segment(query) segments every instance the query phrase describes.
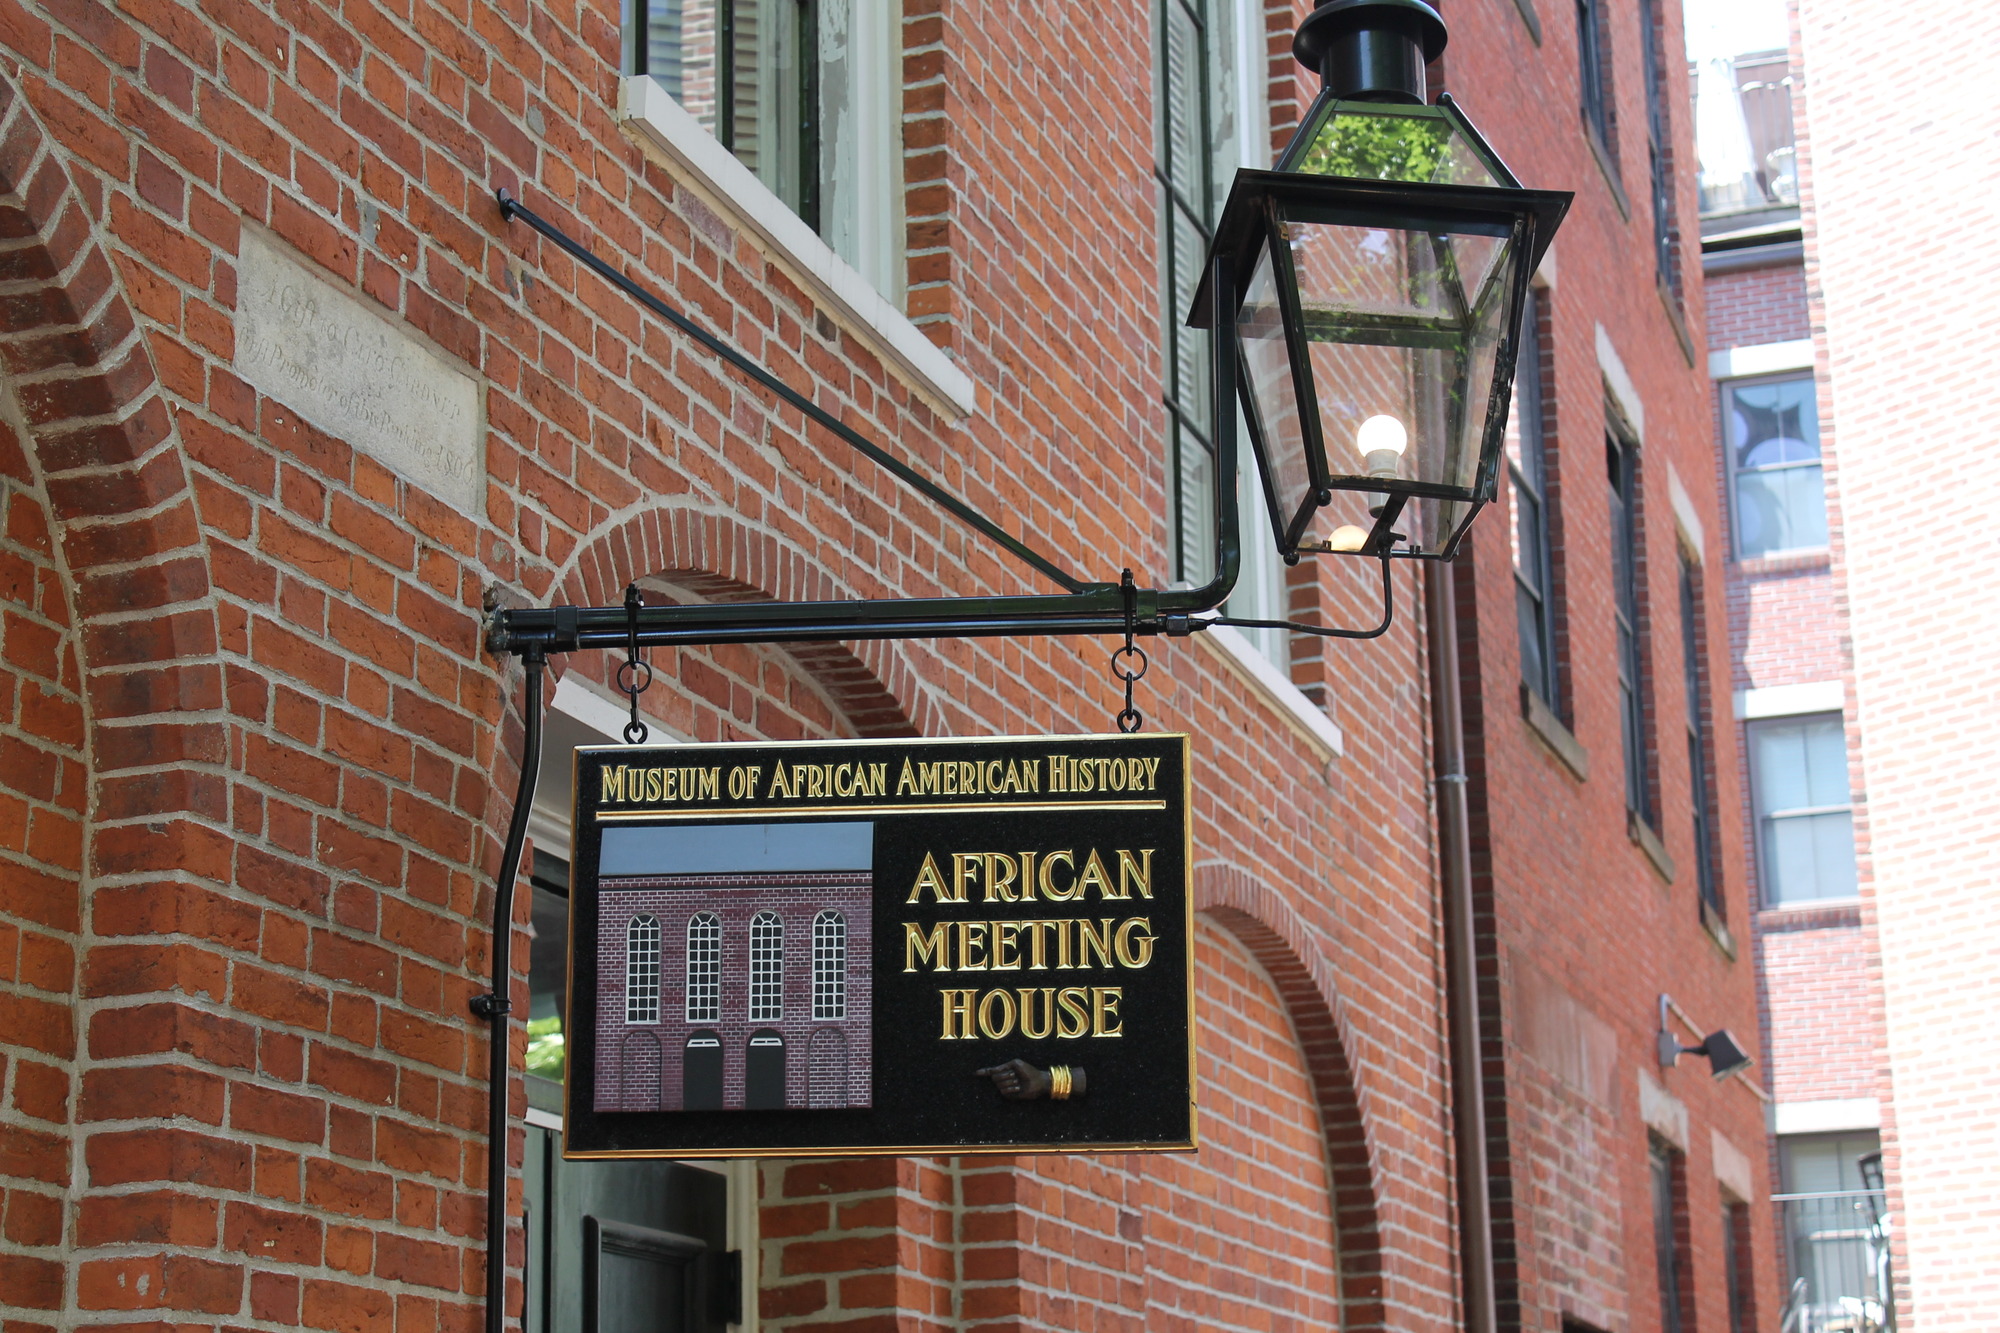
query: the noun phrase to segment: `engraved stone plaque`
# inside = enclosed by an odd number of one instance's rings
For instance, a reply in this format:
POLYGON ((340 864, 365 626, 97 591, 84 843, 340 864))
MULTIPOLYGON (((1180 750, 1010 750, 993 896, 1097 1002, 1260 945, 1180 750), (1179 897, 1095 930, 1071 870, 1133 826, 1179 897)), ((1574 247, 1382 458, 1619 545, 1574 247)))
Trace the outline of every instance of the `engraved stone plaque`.
POLYGON ((245 228, 239 253, 235 367, 246 381, 315 426, 346 441, 459 511, 475 517, 484 511, 483 401, 477 378, 294 257, 282 243, 245 228))

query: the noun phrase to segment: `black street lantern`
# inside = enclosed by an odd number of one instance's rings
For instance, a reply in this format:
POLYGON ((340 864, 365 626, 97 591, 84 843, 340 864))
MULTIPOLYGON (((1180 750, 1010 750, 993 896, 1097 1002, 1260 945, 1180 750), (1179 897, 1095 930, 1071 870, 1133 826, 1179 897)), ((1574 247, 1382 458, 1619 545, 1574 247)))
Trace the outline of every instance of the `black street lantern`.
POLYGON ((1450 558, 1476 511, 1495 494, 1522 315, 1531 279, 1573 197, 1570 193, 1523 189, 1448 95, 1427 106, 1424 69, 1446 46, 1446 25, 1424 0, 1322 0, 1295 35, 1294 55, 1322 76, 1323 88, 1274 171, 1239 170, 1225 206, 1188 324, 1216 331, 1215 355, 1231 359, 1280 550, 1291 564, 1307 551, 1450 558), (1236 298, 1218 311, 1213 297, 1219 271, 1236 298))

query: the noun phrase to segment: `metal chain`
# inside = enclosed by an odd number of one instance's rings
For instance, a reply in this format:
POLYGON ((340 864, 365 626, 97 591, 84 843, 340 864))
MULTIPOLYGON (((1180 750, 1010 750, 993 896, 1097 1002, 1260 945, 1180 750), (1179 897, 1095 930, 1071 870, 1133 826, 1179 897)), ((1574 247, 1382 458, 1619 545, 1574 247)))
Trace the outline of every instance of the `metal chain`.
POLYGON ((639 697, 652 683, 653 671, 649 663, 640 658, 638 639, 638 614, 643 604, 640 592, 635 583, 626 589, 624 604, 627 618, 627 659, 618 669, 614 677, 615 686, 630 699, 630 720, 623 730, 625 742, 631 745, 643 744, 649 735, 649 728, 639 717, 639 697))
POLYGON ((1124 684, 1124 706, 1116 716, 1116 725, 1121 733, 1130 734, 1138 731, 1144 719, 1134 703, 1135 683, 1145 676, 1150 662, 1146 653, 1135 645, 1137 591, 1131 569, 1125 569, 1122 575, 1121 584, 1126 610, 1126 631, 1124 644, 1109 655, 1112 674, 1124 684))

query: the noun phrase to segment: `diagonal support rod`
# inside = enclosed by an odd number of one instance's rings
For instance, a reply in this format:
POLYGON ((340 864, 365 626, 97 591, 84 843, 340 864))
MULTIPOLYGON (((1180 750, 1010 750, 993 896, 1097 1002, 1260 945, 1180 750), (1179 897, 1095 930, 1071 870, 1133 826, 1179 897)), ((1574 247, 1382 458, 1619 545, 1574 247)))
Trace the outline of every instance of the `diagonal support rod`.
POLYGON ((1095 586, 1073 576, 958 498, 887 452, 729 344, 703 328, 521 203, 504 187, 495 193, 504 219, 520 219, 580 263, 796 409, 972 528, 1072 594, 1095 586))

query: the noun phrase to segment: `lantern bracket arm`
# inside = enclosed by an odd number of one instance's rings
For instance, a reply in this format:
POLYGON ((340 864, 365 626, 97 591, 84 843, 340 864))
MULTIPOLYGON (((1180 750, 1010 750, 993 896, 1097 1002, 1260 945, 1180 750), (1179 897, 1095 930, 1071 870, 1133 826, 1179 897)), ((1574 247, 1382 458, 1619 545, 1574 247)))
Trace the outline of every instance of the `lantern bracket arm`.
MULTIPOLYGON (((1289 620, 1274 620, 1236 617, 1220 614, 1188 618, 1188 629, 1179 631, 1183 633, 1218 625, 1236 628, 1276 629, 1318 637, 1348 640, 1371 640, 1385 635, 1394 624, 1395 608, 1391 561, 1394 554, 1378 555, 1381 567, 1382 618, 1375 626, 1368 628, 1352 628, 1330 627, 1289 620)), ((1175 629, 1170 626, 1168 633, 1176 633, 1175 629)))
POLYGON ((599 277, 770 392, 957 519, 1068 592, 1078 593, 1094 586, 1068 572, 961 499, 846 424, 728 342, 715 335, 526 206, 509 190, 501 187, 495 194, 504 220, 520 220, 599 277))

